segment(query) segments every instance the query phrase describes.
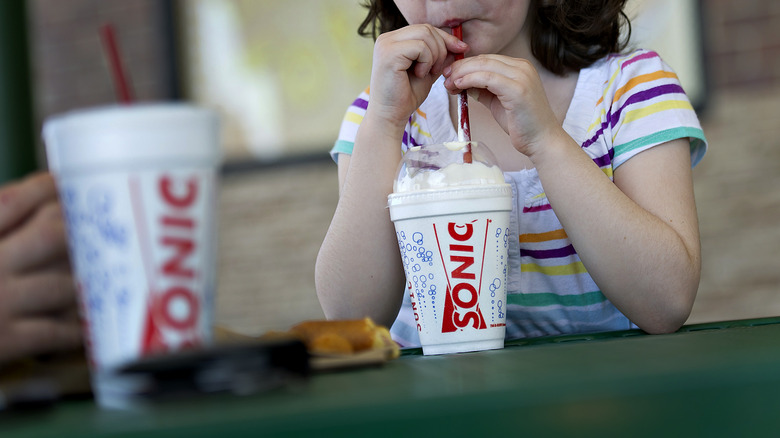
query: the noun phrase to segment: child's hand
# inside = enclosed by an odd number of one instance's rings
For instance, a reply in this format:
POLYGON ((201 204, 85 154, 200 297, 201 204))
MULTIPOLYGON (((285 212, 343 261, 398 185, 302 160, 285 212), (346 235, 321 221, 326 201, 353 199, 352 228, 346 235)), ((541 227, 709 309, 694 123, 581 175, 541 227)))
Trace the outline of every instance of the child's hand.
POLYGON ((430 25, 411 25, 395 31, 384 33, 377 38, 374 50, 372 72, 370 87, 370 110, 377 116, 397 126, 404 126, 410 116, 425 100, 433 84, 445 68, 454 61, 454 53, 463 53, 468 49, 467 45, 448 33, 430 25))
POLYGON ((533 159, 534 153, 538 151, 545 142, 544 140, 561 128, 549 104, 538 73, 531 63, 524 59, 513 58, 500 55, 480 55, 459 61, 446 68, 443 73, 447 79, 444 84, 450 93, 456 94, 463 90, 469 90, 469 94, 487 107, 500 125, 509 135, 513 145, 517 150, 533 159))

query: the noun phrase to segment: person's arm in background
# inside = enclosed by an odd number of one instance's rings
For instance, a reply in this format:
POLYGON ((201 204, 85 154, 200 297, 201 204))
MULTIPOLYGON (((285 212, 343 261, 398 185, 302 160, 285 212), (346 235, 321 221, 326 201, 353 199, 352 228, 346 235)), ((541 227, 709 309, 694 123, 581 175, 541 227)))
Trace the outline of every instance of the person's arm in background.
POLYGON ((81 331, 77 316, 76 293, 69 262, 65 227, 54 181, 50 174, 39 173, 19 181, 0 187, 0 363, 38 354, 75 350, 81 348, 81 331))

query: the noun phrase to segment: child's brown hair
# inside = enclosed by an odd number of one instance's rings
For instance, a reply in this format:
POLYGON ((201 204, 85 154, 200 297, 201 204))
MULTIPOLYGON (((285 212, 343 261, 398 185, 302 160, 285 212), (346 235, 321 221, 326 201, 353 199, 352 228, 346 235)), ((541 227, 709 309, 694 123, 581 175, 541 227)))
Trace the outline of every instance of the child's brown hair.
MULTIPOLYGON (((630 34, 630 22, 623 9, 627 0, 531 0, 529 12, 532 54, 550 71, 560 75, 587 67, 608 54, 621 52, 627 45, 630 34), (620 37, 623 25, 627 28, 624 37, 620 37)), ((366 0, 364 5, 368 10, 367 16, 358 28, 358 34, 376 39, 379 34, 401 28, 408 24, 392 0, 366 0)))

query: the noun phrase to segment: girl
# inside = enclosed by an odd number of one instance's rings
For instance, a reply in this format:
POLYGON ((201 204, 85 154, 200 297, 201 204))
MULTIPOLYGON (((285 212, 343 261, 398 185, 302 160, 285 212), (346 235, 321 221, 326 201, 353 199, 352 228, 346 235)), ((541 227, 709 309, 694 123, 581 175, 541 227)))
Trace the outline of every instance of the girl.
POLYGON ((369 318, 392 327, 394 338, 404 346, 419 345, 410 310, 396 237, 386 205, 401 155, 410 145, 456 141, 456 95, 463 89, 478 103, 470 106, 472 138, 483 142, 494 152, 516 199, 510 229, 507 338, 640 328, 652 334, 676 331, 688 318, 700 280, 700 246, 691 172, 707 146, 696 116, 675 75, 654 52, 640 50, 620 55, 625 43, 619 38, 625 0, 370 0, 368 16, 359 32, 376 36, 370 86, 349 109, 332 153, 339 163, 340 199, 316 263, 317 293, 327 318, 369 318), (464 43, 449 34, 456 25, 462 25, 464 43), (465 54, 465 59, 454 62, 454 54, 465 54))

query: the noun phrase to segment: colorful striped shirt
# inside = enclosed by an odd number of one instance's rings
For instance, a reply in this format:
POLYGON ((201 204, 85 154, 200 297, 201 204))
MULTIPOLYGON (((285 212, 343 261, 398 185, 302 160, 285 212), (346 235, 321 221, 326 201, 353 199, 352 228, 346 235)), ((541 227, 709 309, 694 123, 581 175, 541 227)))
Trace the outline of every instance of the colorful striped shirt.
MULTIPOLYGON (((514 202, 510 223, 509 272, 507 306, 507 339, 637 328, 604 295, 588 273, 546 197, 536 170, 529 169, 515 172, 505 172, 505 179, 513 188, 514 202)), ((573 98, 562 126, 611 180, 615 169, 638 153, 671 140, 685 138, 689 140, 693 166, 700 161, 706 150, 706 140, 697 117, 674 72, 652 51, 638 50, 631 53, 609 56, 580 71, 573 98)), ((401 144, 404 151, 410 146, 457 140, 457 133, 449 116, 448 95, 440 78, 434 86, 426 101, 409 119, 401 144)), ((367 90, 350 106, 331 154, 336 160, 339 153, 350 154, 358 127, 368 105, 367 90)), ((405 297, 400 313, 390 332, 402 346, 419 346, 408 293, 405 297)))

